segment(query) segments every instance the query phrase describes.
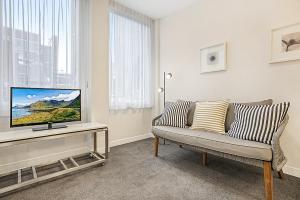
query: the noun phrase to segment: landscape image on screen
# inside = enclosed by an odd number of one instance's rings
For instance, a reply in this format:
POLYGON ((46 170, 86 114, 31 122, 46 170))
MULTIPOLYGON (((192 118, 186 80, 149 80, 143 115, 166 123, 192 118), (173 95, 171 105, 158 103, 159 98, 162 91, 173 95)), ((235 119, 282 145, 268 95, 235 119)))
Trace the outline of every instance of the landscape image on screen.
POLYGON ((11 96, 12 100, 11 117, 11 125, 14 126, 43 123, 53 122, 80 121, 80 113, 81 99, 79 90, 69 90, 47 89, 39 89, 17 88, 13 88, 11 96))

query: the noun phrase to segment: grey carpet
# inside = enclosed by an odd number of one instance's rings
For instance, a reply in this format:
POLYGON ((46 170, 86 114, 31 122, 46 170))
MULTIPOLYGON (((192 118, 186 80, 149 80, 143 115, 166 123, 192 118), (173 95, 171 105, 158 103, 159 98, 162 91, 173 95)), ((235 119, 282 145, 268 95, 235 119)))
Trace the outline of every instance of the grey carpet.
MULTIPOLYGON (((176 144, 160 146, 159 157, 155 159, 152 154, 152 144, 150 139, 141 141, 121 146, 115 147, 111 149, 110 158, 106 165, 102 167, 97 167, 87 170, 50 182, 39 185, 10 195, 3 198, 9 200, 66 200, 70 199, 87 200, 97 199, 106 200, 134 200, 153 199, 167 200, 171 199, 194 200, 216 200, 233 199, 243 200, 264 199, 264 193, 262 173, 262 169, 246 165, 233 161, 213 156, 209 156, 208 166, 204 168, 201 164, 201 157, 199 153, 193 152, 178 148, 176 144)), ((286 176, 286 180, 281 180, 274 176, 274 186, 275 192, 274 196, 276 200, 300 200, 300 179, 295 178, 290 176, 286 176)))

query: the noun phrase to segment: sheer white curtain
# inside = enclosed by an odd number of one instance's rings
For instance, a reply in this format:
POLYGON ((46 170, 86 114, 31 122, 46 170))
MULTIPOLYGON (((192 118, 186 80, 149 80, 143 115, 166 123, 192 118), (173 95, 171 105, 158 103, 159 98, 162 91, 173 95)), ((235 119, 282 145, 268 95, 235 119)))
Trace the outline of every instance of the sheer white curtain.
POLYGON ((154 40, 153 38, 154 32, 154 22, 151 18, 138 13, 111 0, 110 5, 109 21, 110 19, 110 38, 109 43, 110 47, 109 62, 110 75, 109 79, 110 101, 110 110, 116 110, 130 108, 147 108, 152 107, 153 101, 152 73, 154 40))
POLYGON ((0 115, 7 116, 9 107, 10 87, 14 86, 27 87, 73 88, 79 88, 83 89, 83 97, 87 96, 85 87, 87 79, 88 69, 88 42, 89 0, 0 0, 0 102, 0 115))

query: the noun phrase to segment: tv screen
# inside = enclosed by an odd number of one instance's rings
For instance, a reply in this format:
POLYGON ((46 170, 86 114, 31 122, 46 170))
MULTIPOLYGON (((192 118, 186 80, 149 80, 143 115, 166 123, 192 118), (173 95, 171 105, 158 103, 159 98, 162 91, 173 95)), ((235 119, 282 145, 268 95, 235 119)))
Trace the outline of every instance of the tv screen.
POLYGON ((23 88, 11 87, 11 116, 10 123, 11 127, 27 126, 32 125, 37 125, 51 123, 56 123, 76 121, 81 121, 81 91, 78 89, 57 89, 35 88, 23 88))

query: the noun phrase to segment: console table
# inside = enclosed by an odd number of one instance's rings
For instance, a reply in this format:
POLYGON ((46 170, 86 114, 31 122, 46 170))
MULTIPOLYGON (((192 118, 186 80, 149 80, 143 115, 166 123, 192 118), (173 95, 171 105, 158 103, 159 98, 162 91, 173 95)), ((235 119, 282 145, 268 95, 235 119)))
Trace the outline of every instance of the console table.
POLYGON ((34 184, 61 176, 75 171, 84 169, 92 166, 99 165, 103 165, 108 157, 108 129, 107 125, 102 124, 98 123, 83 123, 79 124, 70 125, 66 128, 60 129, 53 129, 44 131, 34 132, 31 129, 27 130, 18 130, 14 131, 0 132, 0 148, 5 147, 47 140, 69 137, 77 135, 92 134, 93 136, 93 151, 85 153, 94 159, 93 161, 88 163, 80 164, 76 162, 76 158, 84 155, 78 155, 63 159, 47 164, 48 165, 56 163, 60 163, 62 170, 60 171, 41 176, 38 176, 36 169, 45 165, 40 165, 32 166, 25 169, 31 168, 32 172, 32 179, 24 181, 22 181, 22 169, 15 170, 11 172, 4 174, 0 174, 0 177, 7 176, 11 174, 17 173, 17 182, 13 184, 0 189, 0 196, 5 195, 13 191, 26 187, 28 187, 34 184), (97 150, 97 135, 100 131, 105 133, 105 154, 100 154, 97 150), (71 167, 69 167, 65 164, 66 160, 70 161, 74 165, 71 167))

